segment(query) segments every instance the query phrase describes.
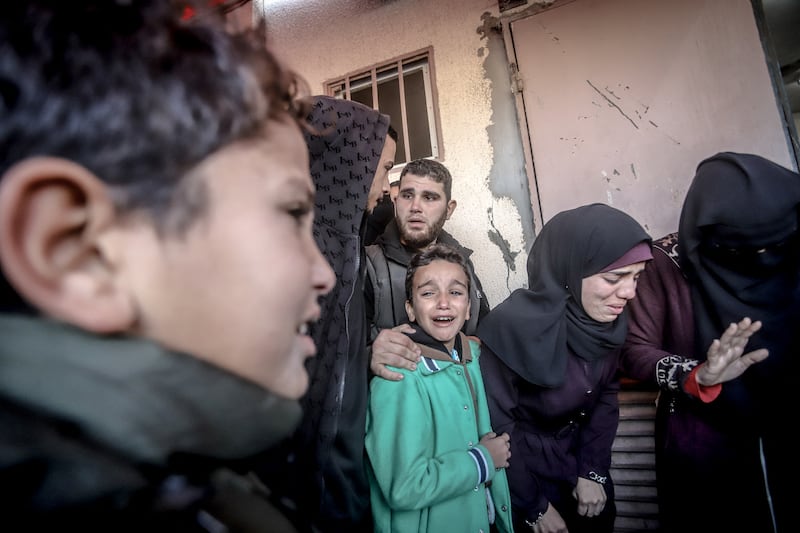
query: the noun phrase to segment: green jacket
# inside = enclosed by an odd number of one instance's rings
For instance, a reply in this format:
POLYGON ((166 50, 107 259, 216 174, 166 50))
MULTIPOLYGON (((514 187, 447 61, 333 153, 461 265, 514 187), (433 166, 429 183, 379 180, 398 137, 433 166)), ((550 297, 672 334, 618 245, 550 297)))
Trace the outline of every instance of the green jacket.
POLYGON ((479 365, 479 345, 470 340, 471 355, 467 349, 459 364, 442 352, 426 351, 415 372, 398 369, 405 376, 400 382, 375 378, 371 383, 370 403, 367 415, 366 447, 369 460, 370 490, 375 533, 394 532, 403 533, 490 532, 487 502, 489 493, 495 510, 495 524, 500 532, 512 532, 510 496, 505 470, 496 471, 487 449, 478 443, 482 435, 492 431, 486 398, 479 365))

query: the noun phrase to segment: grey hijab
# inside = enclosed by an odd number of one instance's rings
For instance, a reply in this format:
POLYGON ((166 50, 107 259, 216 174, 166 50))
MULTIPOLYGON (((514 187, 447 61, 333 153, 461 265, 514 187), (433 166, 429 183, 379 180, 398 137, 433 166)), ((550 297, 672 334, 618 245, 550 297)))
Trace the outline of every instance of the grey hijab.
POLYGON ((367 330, 363 291, 363 235, 368 194, 379 163, 389 125, 389 117, 356 102, 317 95, 308 119, 312 130, 305 132, 310 158, 310 172, 317 190, 313 232, 318 245, 338 277, 334 287, 321 301, 321 319, 310 329, 319 353, 309 361, 310 389, 302 401, 304 416, 295 441, 298 457, 312 462, 307 468, 315 470, 330 463, 331 454, 340 454, 359 459, 363 457, 363 439, 366 419, 368 362, 366 344, 367 330), (352 437, 338 447, 333 444, 342 432, 352 437), (342 450, 341 446, 353 446, 348 450, 342 450))

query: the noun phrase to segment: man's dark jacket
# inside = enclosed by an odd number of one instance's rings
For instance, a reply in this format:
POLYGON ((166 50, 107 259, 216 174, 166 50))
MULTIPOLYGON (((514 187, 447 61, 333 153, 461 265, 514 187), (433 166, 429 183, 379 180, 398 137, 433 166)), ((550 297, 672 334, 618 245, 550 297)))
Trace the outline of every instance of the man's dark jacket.
MULTIPOLYGON (((365 291, 368 318, 370 325, 370 340, 374 340, 381 329, 391 328, 404 323, 408 320, 405 308, 406 295, 405 286, 406 269, 415 251, 404 246, 400 241, 400 233, 396 221, 392 221, 387 226, 383 234, 371 245, 366 248, 367 256, 367 280, 365 291)), ((468 335, 474 335, 479 321, 489 310, 489 305, 470 259, 473 250, 464 247, 446 231, 442 230, 436 242, 453 246, 466 258, 471 278, 470 285, 470 318, 464 325, 462 331, 468 335)))

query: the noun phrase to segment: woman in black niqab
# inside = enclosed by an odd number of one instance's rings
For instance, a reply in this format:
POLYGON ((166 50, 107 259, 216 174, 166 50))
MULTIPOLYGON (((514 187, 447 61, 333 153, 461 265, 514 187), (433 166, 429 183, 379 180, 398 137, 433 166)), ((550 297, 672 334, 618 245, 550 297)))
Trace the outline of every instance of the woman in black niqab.
POLYGON ((794 522, 796 470, 797 451, 793 440, 786 437, 798 404, 792 392, 796 386, 800 363, 800 175, 758 155, 723 152, 701 162, 686 197, 680 220, 678 248, 681 268, 689 281, 695 329, 694 344, 697 358, 703 360, 712 341, 720 336, 728 325, 747 317, 763 325, 749 340, 747 350, 768 349, 769 355, 766 360, 751 366, 738 378, 723 384, 719 398, 704 406, 704 422, 722 432, 733 445, 724 447, 728 457, 727 469, 756 496, 739 520, 757 518, 755 508, 766 500, 772 527, 778 531, 788 530, 794 522), (764 479, 754 480, 743 475, 744 471, 757 473, 764 479), (734 455, 733 448, 752 451, 743 455, 734 455))
POLYGON ((800 204, 800 175, 757 155, 725 152, 709 158, 700 163, 685 200, 680 220, 678 247, 681 267, 690 282, 695 325, 695 351, 698 356, 705 354, 712 341, 720 336, 728 325, 745 317, 760 321, 763 327, 748 342, 748 351, 766 347, 770 354, 766 360, 750 368, 737 380, 724 384, 720 406, 729 401, 738 408, 735 417, 749 414, 760 418, 758 405, 775 400, 769 390, 777 391, 783 379, 796 379, 800 345, 800 242, 798 235, 800 204))

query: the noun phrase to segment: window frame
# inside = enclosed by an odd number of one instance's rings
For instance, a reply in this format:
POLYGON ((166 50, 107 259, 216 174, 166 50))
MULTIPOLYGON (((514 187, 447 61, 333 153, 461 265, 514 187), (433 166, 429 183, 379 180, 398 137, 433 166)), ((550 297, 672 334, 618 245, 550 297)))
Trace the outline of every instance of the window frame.
MULTIPOLYGON (((398 82, 401 118, 400 128, 393 120, 392 126, 401 133, 404 140, 404 157, 406 162, 411 161, 411 143, 409 138, 404 76, 422 70, 432 156, 427 158, 444 161, 444 149, 442 141, 438 101, 435 78, 435 70, 433 54, 433 47, 427 47, 365 67, 351 71, 343 75, 326 80, 323 84, 326 95, 351 100, 351 91, 371 85, 373 109, 380 111, 380 103, 378 97, 378 86, 380 81, 396 78, 398 82)), ((395 170, 406 163, 395 164, 395 170)))

